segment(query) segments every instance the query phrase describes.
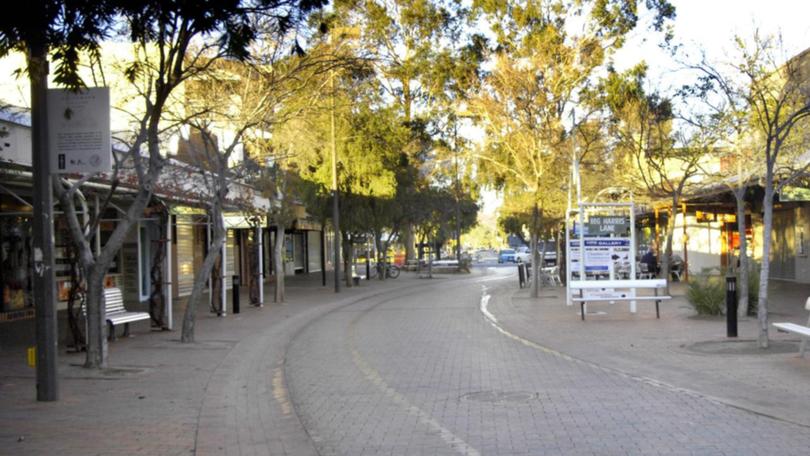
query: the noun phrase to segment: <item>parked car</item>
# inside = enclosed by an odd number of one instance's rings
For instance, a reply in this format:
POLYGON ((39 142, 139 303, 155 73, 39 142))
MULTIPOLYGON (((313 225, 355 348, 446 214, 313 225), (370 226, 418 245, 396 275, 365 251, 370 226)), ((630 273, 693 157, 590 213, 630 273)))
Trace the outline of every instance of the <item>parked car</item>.
POLYGON ((525 263, 532 263, 532 258, 531 251, 529 247, 520 247, 516 250, 515 257, 515 263, 519 260, 525 263))
POLYGON ((515 249, 500 249, 498 256, 498 263, 508 263, 506 262, 517 263, 516 253, 515 249))

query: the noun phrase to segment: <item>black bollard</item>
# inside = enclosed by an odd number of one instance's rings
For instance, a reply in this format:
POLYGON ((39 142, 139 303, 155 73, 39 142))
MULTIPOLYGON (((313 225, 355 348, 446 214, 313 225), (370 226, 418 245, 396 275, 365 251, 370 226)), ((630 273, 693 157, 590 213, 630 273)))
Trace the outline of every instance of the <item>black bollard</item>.
POLYGON ((736 276, 726 276, 726 305, 727 327, 727 337, 738 337, 737 324, 737 309, 736 284, 736 276))
POLYGON ((232 275, 232 291, 233 309, 233 313, 236 314, 240 313, 239 291, 240 281, 239 283, 240 277, 239 275, 232 275))
POLYGON ((526 282, 526 277, 524 264, 521 262, 517 264, 519 279, 519 288, 523 288, 526 282))

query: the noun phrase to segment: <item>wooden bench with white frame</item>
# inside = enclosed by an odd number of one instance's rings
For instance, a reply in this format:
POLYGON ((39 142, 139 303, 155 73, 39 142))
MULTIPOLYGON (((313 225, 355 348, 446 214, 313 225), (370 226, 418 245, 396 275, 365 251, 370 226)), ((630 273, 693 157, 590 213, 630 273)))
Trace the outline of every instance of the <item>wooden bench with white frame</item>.
MULTIPOLYGON (((773 323, 773 326, 777 328, 778 331, 797 334, 801 336, 800 349, 800 357, 804 357, 807 343, 810 338, 810 317, 808 317, 807 327, 798 324, 786 322, 782 323, 773 323)), ((810 311, 810 298, 807 298, 805 305, 805 309, 810 311)))
POLYGON ((108 340, 115 340, 115 333, 114 329, 116 325, 124 324, 124 337, 129 336, 129 323, 144 320, 148 320, 151 318, 148 312, 127 311, 124 305, 122 291, 118 288, 104 288, 105 318, 109 329, 108 340))
POLYGON ((579 296, 573 296, 572 301, 579 302, 581 307, 581 319, 585 321, 585 306, 587 302, 604 302, 627 301, 631 301, 631 312, 636 312, 633 303, 636 301, 654 301, 656 308, 656 318, 660 318, 660 312, 659 305, 662 300, 670 300, 672 296, 664 295, 659 295, 659 290, 666 290, 666 279, 631 280, 572 280, 569 285, 572 291, 579 290, 579 296), (634 291, 638 289, 652 289, 655 295, 636 295, 634 291), (586 296, 586 291, 597 292, 601 290, 606 292, 607 296, 586 296), (607 293, 607 289, 618 289, 622 290, 627 289, 626 293, 623 291, 607 293))

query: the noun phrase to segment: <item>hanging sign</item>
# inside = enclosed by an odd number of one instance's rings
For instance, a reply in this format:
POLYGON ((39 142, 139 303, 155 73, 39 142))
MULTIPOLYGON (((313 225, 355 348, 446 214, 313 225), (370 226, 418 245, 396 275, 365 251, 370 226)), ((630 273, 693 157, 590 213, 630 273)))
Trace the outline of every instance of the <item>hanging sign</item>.
POLYGON ((97 87, 74 91, 63 89, 49 89, 47 94, 48 116, 48 145, 51 157, 51 172, 59 174, 79 173, 84 174, 111 171, 110 101, 109 88, 97 87))

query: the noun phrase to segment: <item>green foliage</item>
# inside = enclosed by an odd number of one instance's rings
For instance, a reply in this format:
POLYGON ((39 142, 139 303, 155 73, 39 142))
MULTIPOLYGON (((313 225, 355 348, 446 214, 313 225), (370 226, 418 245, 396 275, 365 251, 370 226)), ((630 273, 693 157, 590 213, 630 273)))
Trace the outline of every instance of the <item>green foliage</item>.
POLYGON ((687 299, 699 315, 719 315, 723 313, 725 305, 725 292, 724 277, 719 275, 700 274, 690 277, 687 293, 687 299))
MULTIPOLYGON (((603 70, 610 56, 638 24, 638 2, 634 0, 597 0, 572 3, 565 2, 476 1, 473 8, 490 26, 498 46, 491 52, 492 70, 484 76, 485 90, 474 90, 470 97, 470 108, 478 118, 489 139, 478 153, 478 177, 503 191, 507 213, 525 219, 537 208, 542 209, 541 225, 544 219, 558 220, 563 218, 566 198, 566 173, 561 171, 569 168, 574 140, 581 141, 579 126, 572 128, 568 119, 571 114, 601 95, 601 90, 593 90, 596 75, 603 70), (571 28, 572 23, 585 25, 571 28)), ((655 16, 654 28, 663 29, 666 20, 674 15, 674 11, 667 1, 650 1, 645 3, 655 16)), ((538 231, 540 226, 531 226, 529 230, 538 231)), ((590 139, 605 136, 589 134, 590 139)), ((576 150, 587 150, 577 145, 576 150)))
MULTIPOLYGON (((687 294, 688 301, 695 309, 699 315, 719 315, 725 313, 726 299, 725 281, 726 271, 714 274, 706 273, 694 275, 690 278, 687 294)), ((748 292, 748 304, 747 315, 756 316, 757 309, 759 286, 759 268, 752 263, 749 267, 748 292)), ((741 283, 738 273, 737 275, 737 284, 741 283)))

